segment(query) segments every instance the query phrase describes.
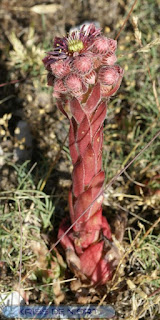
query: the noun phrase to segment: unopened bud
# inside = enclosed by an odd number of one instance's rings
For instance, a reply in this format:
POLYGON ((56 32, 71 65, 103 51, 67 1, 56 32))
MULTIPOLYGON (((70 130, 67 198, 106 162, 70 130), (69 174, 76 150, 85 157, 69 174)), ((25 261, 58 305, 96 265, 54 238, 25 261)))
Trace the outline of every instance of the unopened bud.
POLYGON ((117 41, 112 39, 108 39, 109 49, 109 51, 114 52, 115 52, 115 51, 117 47, 117 41))
POLYGON ((104 56, 102 60, 102 64, 109 65, 114 65, 117 60, 117 58, 115 54, 111 52, 108 52, 107 55, 104 56))
POLYGON ((91 84, 95 84, 96 76, 96 72, 95 71, 91 71, 90 73, 86 75, 85 79, 86 83, 91 84))
POLYGON ((101 38, 96 39, 93 45, 93 48, 94 52, 101 53, 99 54, 104 54, 109 50, 109 46, 108 39, 103 37, 99 37, 101 38))
POLYGON ((99 80, 102 84, 107 85, 112 85, 117 82, 118 78, 119 78, 119 74, 117 69, 113 66, 114 67, 108 66, 104 67, 102 67, 99 72, 98 77, 99 80))
POLYGON ((73 67, 79 72, 83 74, 89 73, 91 71, 92 67, 92 63, 90 58, 86 56, 78 56, 74 59, 73 63, 73 67))
POLYGON ((65 78, 65 82, 66 88, 70 91, 74 93, 78 93, 82 91, 82 82, 81 80, 76 74, 72 73, 70 75, 65 78))
POLYGON ((65 76, 70 72, 70 68, 69 63, 62 61, 64 60, 60 60, 58 61, 57 61, 51 64, 51 66, 50 66, 53 73, 56 77, 60 77, 61 78, 65 76))
POLYGON ((53 94, 55 98, 57 94, 56 95, 57 91, 59 93, 65 93, 67 91, 64 85, 62 80, 59 79, 55 80, 54 85, 54 89, 53 94))

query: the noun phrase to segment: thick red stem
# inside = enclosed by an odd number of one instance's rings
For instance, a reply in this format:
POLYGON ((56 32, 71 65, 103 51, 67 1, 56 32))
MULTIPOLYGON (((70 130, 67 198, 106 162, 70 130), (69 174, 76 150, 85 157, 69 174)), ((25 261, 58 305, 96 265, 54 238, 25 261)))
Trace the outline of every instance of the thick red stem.
MULTIPOLYGON (((72 188, 69 194, 69 199, 70 217, 71 223, 75 223, 73 227, 73 231, 64 237, 61 242, 66 251, 75 251, 79 258, 78 263, 83 274, 94 282, 102 283, 111 278, 112 270, 111 263, 105 258, 106 250, 104 247, 104 241, 101 241, 104 236, 111 242, 112 241, 111 230, 105 217, 102 217, 103 187, 105 175, 102 166, 103 127, 104 120, 106 116, 106 112, 107 108, 106 103, 100 100, 100 86, 94 86, 91 91, 86 102, 80 102, 75 98, 71 99, 69 103, 72 116, 70 120, 69 145, 73 165, 72 182, 73 180, 72 188), (82 214, 82 217, 76 222, 76 221, 82 214), (96 94, 96 99, 93 98, 96 94), (84 210, 87 213, 83 214, 84 210)), ((62 223, 59 230, 59 239, 66 230, 65 225, 69 222, 65 219, 62 223)))

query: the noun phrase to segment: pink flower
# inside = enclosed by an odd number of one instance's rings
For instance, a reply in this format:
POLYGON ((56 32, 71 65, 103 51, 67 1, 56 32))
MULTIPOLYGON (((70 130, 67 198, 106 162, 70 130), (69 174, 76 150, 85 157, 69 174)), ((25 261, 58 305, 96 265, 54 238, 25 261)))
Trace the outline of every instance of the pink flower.
POLYGON ((62 60, 66 59, 70 61, 71 61, 74 56, 78 54, 82 54, 90 49, 92 45, 96 38, 100 36, 100 29, 96 29, 94 25, 92 24, 86 29, 88 30, 85 30, 85 26, 81 26, 83 27, 78 31, 72 32, 68 37, 64 37, 62 38, 56 37, 54 43, 54 50, 49 52, 48 51, 48 56, 43 59, 43 61, 46 67, 47 67, 53 62, 57 60, 62 60))
POLYGON ((87 91, 91 85, 95 84, 97 80, 97 74, 102 87, 103 97, 108 96, 109 88, 103 88, 103 85, 113 85, 121 75, 113 68, 104 69, 104 65, 113 66, 116 61, 116 57, 115 52, 117 44, 117 41, 105 37, 101 35, 100 29, 96 29, 94 25, 91 24, 86 30, 84 25, 79 31, 73 32, 67 37, 60 38, 58 37, 55 38, 53 51, 48 52, 48 56, 43 59, 46 68, 49 72, 48 81, 48 85, 52 85, 54 88, 53 95, 60 99, 65 92, 72 96, 76 95, 81 102, 83 100, 83 96, 87 91), (62 84, 58 86, 57 79, 61 79, 65 87, 65 91, 62 84), (55 81, 57 85, 53 85, 55 81))

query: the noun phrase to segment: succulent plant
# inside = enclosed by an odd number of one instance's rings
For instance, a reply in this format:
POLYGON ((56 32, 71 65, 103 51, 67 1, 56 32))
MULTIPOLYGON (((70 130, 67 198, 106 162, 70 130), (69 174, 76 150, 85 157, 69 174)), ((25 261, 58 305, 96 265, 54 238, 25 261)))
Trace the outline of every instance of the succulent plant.
POLYGON ((47 56, 43 60, 45 66, 48 71, 48 85, 53 86, 53 95, 57 100, 57 106, 63 112, 70 122, 69 138, 69 147, 73 165, 72 182, 72 187, 69 193, 69 201, 70 217, 66 217, 62 222, 60 226, 58 236, 64 249, 65 249, 68 264, 74 273, 78 275, 82 280, 89 280, 91 283, 102 284, 111 279, 113 271, 119 260, 119 253, 113 241, 110 227, 106 219, 102 214, 103 192, 103 188, 105 176, 102 166, 103 130, 103 123, 106 116, 107 104, 111 96, 115 94, 119 87, 123 76, 123 69, 118 65, 116 65, 116 57, 115 53, 117 45, 115 40, 104 37, 101 33, 100 29, 96 29, 94 25, 92 24, 87 27, 83 26, 79 31, 73 32, 66 37, 60 38, 56 37, 54 41, 53 51, 48 52, 47 56), (66 230, 72 225, 72 229, 66 234, 66 230), (66 111, 66 105, 69 105, 70 111, 66 111))

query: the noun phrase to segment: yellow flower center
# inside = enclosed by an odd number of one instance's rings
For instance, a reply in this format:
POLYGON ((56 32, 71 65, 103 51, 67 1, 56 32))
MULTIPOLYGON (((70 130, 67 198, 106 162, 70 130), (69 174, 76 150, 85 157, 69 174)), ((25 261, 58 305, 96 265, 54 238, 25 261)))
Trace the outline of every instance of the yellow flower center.
POLYGON ((83 42, 80 40, 69 40, 68 45, 68 49, 70 52, 74 52, 78 51, 78 52, 82 50, 84 47, 83 42))

